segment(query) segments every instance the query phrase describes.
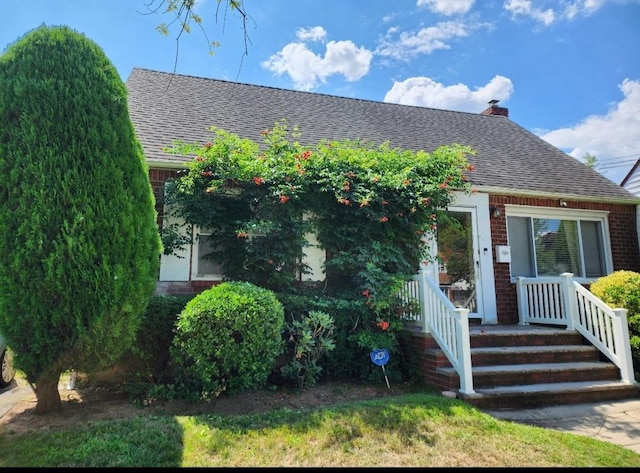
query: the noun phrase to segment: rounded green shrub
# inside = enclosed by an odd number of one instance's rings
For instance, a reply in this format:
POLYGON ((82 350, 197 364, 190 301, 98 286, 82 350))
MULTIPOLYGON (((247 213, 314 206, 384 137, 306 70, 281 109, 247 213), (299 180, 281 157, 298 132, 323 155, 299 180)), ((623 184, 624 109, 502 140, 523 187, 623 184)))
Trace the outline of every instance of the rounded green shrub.
POLYGON ((284 308, 273 292, 247 282, 229 281, 215 286, 194 297, 179 315, 176 327, 176 333, 171 349, 171 353, 178 390, 190 398, 207 399, 216 396, 225 391, 236 392, 243 389, 264 387, 273 369, 276 359, 283 352, 284 308))
POLYGON ((640 273, 624 270, 620 270, 598 279, 590 285, 590 291, 608 305, 613 308, 624 308, 628 310, 627 317, 629 329, 630 340, 636 373, 640 368, 640 273))

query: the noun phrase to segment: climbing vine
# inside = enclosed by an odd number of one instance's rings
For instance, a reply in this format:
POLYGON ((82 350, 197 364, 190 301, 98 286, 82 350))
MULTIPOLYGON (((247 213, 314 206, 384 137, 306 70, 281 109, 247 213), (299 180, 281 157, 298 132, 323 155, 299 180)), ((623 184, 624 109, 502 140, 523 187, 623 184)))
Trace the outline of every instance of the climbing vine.
MULTIPOLYGON (((260 144, 214 127, 211 141, 192 144, 176 142, 167 151, 193 157, 186 172, 170 183, 165 200, 175 215, 211 233, 212 258, 221 264, 226 278, 247 281, 277 291, 294 291, 299 285, 298 275, 309 270, 304 263, 303 253, 309 248, 308 235, 312 232, 327 256, 324 266, 325 276, 322 286, 323 294, 361 301, 371 329, 388 333, 397 304, 397 288, 416 272, 421 262, 429 258, 425 241, 433 238, 438 215, 452 202, 454 190, 471 191, 463 173, 470 168, 466 157, 475 153, 471 148, 456 144, 441 147, 432 152, 395 149, 387 143, 377 144, 360 140, 322 141, 313 146, 303 146, 297 140, 301 134, 297 129, 289 130, 285 121, 280 121, 271 129, 260 132, 264 141, 260 144)), ((165 252, 173 251, 172 243, 179 240, 165 238, 165 252)))

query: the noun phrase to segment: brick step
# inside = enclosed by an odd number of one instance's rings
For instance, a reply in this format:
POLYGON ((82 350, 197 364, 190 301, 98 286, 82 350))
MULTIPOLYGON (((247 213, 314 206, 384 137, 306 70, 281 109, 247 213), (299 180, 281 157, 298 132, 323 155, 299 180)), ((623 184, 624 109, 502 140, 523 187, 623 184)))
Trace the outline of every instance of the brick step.
POLYGON ((600 361, 600 352, 595 347, 588 345, 553 345, 550 346, 495 347, 477 348, 471 348, 472 366, 529 364, 535 360, 536 363, 555 363, 600 361))
MULTIPOLYGON (((611 362, 573 362, 571 363, 545 363, 510 365, 476 366, 472 368, 473 385, 478 388, 504 386, 539 384, 586 381, 619 380, 620 376, 618 368, 611 362)), ((452 378, 457 375, 454 369, 448 367, 437 370, 452 378)))
POLYGON ((640 384, 621 382, 619 369, 576 331, 562 327, 537 325, 519 326, 480 326, 470 326, 470 339, 473 385, 474 393, 464 395, 459 392, 460 378, 442 350, 429 343, 428 337, 416 338, 417 343, 413 345, 421 353, 420 366, 427 382, 442 389, 457 392, 457 397, 481 408, 494 409, 524 408, 555 405, 619 400, 637 397, 640 393, 640 384))
POLYGON ((493 331, 478 329, 470 331, 470 348, 497 347, 547 346, 560 345, 580 345, 584 344, 584 338, 576 331, 569 331, 565 329, 554 329, 546 328, 533 328, 525 332, 521 329, 493 331))
POLYGON ((474 406, 483 409, 525 409, 557 405, 578 404, 594 402, 612 401, 636 398, 640 395, 640 385, 636 383, 627 383, 619 381, 588 381, 501 387, 485 388, 475 388, 475 393, 467 394, 458 393, 457 397, 474 406))

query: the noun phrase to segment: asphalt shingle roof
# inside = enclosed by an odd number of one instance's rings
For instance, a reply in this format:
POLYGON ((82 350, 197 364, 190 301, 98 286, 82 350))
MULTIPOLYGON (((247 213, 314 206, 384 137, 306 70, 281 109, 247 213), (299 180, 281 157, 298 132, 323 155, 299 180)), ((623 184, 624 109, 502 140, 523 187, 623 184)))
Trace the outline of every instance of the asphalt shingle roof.
POLYGON ((468 157, 475 170, 466 173, 469 180, 478 190, 536 196, 561 196, 570 198, 628 203, 640 202, 635 195, 503 116, 493 116, 395 104, 274 88, 135 68, 127 80, 129 112, 150 166, 175 164, 179 166, 190 159, 173 156, 161 150, 175 139, 190 143, 208 141, 212 135, 208 128, 215 126, 257 142, 262 142, 260 131, 273 127, 275 122, 285 119, 290 130, 297 125, 301 133, 299 142, 312 145, 322 139, 366 139, 378 144, 388 140, 392 147, 430 152, 442 145, 457 143, 470 146, 477 151, 477 156, 468 157))

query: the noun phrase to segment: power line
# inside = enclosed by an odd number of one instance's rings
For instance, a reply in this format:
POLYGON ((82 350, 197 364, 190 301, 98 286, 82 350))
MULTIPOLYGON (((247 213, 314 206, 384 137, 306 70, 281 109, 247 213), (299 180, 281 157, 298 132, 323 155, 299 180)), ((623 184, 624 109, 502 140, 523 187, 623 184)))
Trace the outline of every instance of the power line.
POLYGON ((637 160, 638 159, 632 159, 634 160, 626 161, 621 161, 617 163, 610 163, 602 165, 600 165, 596 162, 595 168, 598 169, 608 169, 624 167, 628 167, 634 164, 637 160))
POLYGON ((616 157, 602 158, 596 158, 597 161, 608 161, 622 159, 632 158, 639 157, 640 155, 640 153, 636 153, 629 155, 616 157))
POLYGON ((594 165, 594 169, 600 171, 633 166, 640 157, 640 154, 632 154, 630 155, 599 159, 594 156, 595 160, 594 165))

